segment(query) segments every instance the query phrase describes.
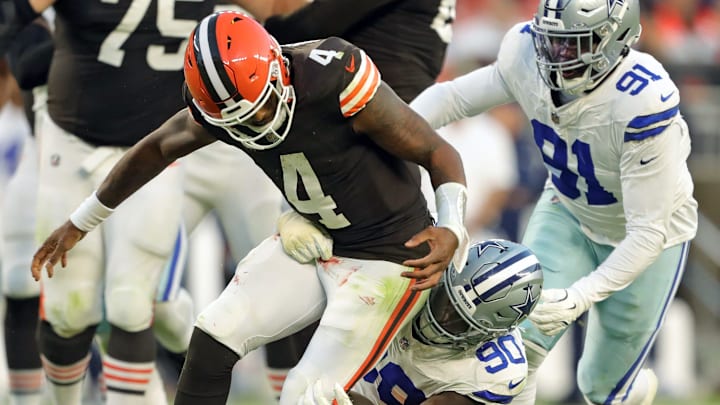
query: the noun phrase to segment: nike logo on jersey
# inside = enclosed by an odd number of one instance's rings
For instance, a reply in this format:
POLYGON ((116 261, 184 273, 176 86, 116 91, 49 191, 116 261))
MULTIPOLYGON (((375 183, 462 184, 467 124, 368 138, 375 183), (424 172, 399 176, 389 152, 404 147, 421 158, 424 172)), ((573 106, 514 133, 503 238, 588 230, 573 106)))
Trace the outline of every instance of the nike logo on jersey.
POLYGON ((350 62, 348 66, 345 66, 345 70, 350 73, 354 73, 355 71, 355 66, 354 55, 351 55, 351 57, 350 62))
POLYGON ((521 378, 520 380, 516 382, 511 381, 508 383, 508 387, 511 391, 512 390, 521 384, 525 381, 525 378, 521 378))
POLYGON ((647 159, 641 159, 640 162, 641 165, 645 165, 656 159, 659 156, 657 156, 647 159))
POLYGON ((673 91, 666 96, 661 94, 660 97, 661 102, 666 102, 674 93, 674 91, 673 91))

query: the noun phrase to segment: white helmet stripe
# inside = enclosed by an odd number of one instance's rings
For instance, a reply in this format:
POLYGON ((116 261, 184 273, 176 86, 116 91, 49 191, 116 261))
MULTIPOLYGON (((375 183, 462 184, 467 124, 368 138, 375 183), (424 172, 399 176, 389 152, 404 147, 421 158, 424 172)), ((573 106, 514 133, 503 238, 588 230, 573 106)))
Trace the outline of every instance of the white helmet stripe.
POLYGON ((212 58, 208 33, 208 27, 211 19, 207 18, 202 20, 200 24, 198 37, 200 46, 200 55, 197 56, 202 60, 202 62, 210 82, 205 85, 211 85, 216 94, 218 95, 220 100, 226 100, 230 98, 230 94, 223 84, 212 58))
POLYGON ((512 264, 501 271, 489 277, 485 280, 475 286, 466 293, 473 301, 505 281, 515 276, 523 270, 532 266, 538 263, 537 257, 533 255, 530 255, 512 264))

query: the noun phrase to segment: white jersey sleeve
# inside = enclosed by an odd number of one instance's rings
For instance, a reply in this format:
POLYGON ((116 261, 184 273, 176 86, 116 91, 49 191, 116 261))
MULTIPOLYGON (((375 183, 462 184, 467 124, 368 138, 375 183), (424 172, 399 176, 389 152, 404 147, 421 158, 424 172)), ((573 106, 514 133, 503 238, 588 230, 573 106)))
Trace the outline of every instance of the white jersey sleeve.
POLYGON ((413 338, 409 327, 406 327, 393 342, 386 355, 374 369, 352 389, 377 404, 390 404, 417 405, 434 395, 444 392, 455 392, 482 404, 508 404, 524 387, 527 374, 527 363, 521 337, 517 330, 485 343, 475 350, 461 352, 424 345, 413 338))
POLYGON ((509 103, 514 101, 513 95, 501 72, 501 65, 513 64, 507 59, 514 59, 512 55, 513 44, 508 43, 508 36, 506 36, 499 50, 498 60, 494 63, 448 81, 435 84, 426 89, 409 104, 417 113, 427 120, 435 130, 451 122, 480 114, 496 106, 509 103))

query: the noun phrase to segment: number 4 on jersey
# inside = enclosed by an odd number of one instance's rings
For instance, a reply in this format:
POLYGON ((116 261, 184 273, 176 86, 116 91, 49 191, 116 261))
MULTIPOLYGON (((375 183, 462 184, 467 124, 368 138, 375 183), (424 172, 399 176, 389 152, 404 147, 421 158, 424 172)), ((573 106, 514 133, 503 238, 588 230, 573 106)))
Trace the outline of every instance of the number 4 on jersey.
POLYGON ((324 194, 318 178, 314 172, 309 162, 303 153, 295 153, 280 156, 281 164, 283 175, 283 183, 284 193, 287 199, 299 212, 307 214, 318 214, 321 218, 319 222, 329 229, 339 229, 347 227, 351 224, 344 215, 334 213, 337 206, 332 197, 324 194), (300 179, 305 190, 308 199, 304 200, 300 200, 298 196, 298 185, 300 179))

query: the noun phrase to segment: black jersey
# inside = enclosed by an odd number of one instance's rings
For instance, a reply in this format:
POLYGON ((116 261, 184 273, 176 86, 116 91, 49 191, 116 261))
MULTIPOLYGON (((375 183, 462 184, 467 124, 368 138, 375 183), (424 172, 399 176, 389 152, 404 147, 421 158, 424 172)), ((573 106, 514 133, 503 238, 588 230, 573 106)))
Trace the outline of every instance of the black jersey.
POLYGON ((56 12, 55 51, 50 71, 48 108, 53 121, 65 130, 93 144, 127 146, 132 145, 157 127, 184 105, 180 96, 183 82, 183 58, 188 36, 199 20, 213 11, 215 1, 135 0, 121 0, 114 2, 95 0, 58 0, 54 6, 56 12))
MULTIPOLYGON (((247 149, 228 135, 225 130, 207 123, 193 102, 189 91, 185 91, 186 101, 196 120, 220 140, 245 150, 279 188, 289 203, 304 216, 329 232, 334 241, 334 252, 340 256, 401 262, 409 258, 417 258, 427 253, 427 246, 412 250, 404 247, 405 241, 432 223, 420 186, 419 167, 387 153, 366 136, 353 132, 349 118, 364 107, 372 98, 379 84, 379 77, 372 62, 363 51, 339 38, 332 38, 283 47, 283 54, 289 58, 292 81, 297 99, 291 129, 285 140, 272 149, 262 150, 247 149), (373 76, 370 71, 376 75, 374 86, 362 79, 373 76)), ((238 181, 242 181, 242 173, 238 173, 238 181)))
POLYGON ((456 0, 316 0, 290 16, 269 18, 265 24, 268 31, 276 37, 281 44, 321 38, 333 35, 341 37, 366 51, 378 67, 384 79, 404 101, 409 102, 423 90, 434 83, 442 68, 447 46, 451 38, 456 0))

